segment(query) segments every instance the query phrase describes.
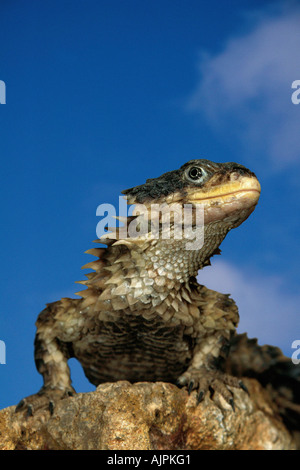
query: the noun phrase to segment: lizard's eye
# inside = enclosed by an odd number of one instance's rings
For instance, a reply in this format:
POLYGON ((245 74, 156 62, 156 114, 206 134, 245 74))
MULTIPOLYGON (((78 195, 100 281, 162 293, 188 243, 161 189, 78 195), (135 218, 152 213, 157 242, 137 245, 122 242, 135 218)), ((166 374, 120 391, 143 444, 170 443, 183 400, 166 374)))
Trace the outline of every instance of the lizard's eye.
POLYGON ((200 167, 198 167, 194 166, 194 167, 189 168, 186 174, 187 178, 192 181, 200 183, 204 178, 206 176, 206 172, 200 167))

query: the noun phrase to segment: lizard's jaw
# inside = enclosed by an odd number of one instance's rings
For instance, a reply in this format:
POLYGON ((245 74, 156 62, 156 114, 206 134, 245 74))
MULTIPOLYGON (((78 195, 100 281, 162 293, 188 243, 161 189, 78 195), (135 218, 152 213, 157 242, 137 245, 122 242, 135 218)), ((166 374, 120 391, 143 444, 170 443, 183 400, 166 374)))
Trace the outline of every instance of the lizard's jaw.
POLYGON ((213 186, 206 191, 194 191, 189 194, 188 201, 196 206, 199 204, 203 206, 204 210, 204 220, 205 224, 232 218, 238 222, 236 226, 243 222, 253 211, 259 199, 261 189, 260 184, 256 177, 240 176, 239 178, 231 180, 224 184, 213 186))

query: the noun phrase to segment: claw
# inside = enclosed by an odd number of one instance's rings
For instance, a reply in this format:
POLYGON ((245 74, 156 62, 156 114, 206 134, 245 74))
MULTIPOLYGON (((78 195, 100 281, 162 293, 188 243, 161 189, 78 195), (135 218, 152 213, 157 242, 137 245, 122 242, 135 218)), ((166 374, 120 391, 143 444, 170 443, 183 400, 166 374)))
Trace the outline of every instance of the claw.
POLYGON ((188 394, 190 395, 192 390, 193 390, 194 385, 194 381, 192 379, 189 384, 188 390, 188 394))
POLYGON ((33 409, 32 405, 28 405, 27 408, 26 416, 28 417, 33 416, 33 409))
POLYGON ((24 399, 22 399, 17 405, 15 409, 15 413, 21 410, 23 407, 25 403, 24 399))
POLYGON ((204 395, 204 391, 202 390, 200 391, 199 392, 197 398, 197 406, 202 400, 204 395))
POLYGON ((50 415, 52 416, 54 412, 54 406, 55 408, 54 403, 53 401, 49 401, 49 407, 50 415))
POLYGON ((240 381, 239 384, 240 388, 245 391, 248 395, 250 395, 249 392, 249 390, 248 389, 242 381, 240 381))

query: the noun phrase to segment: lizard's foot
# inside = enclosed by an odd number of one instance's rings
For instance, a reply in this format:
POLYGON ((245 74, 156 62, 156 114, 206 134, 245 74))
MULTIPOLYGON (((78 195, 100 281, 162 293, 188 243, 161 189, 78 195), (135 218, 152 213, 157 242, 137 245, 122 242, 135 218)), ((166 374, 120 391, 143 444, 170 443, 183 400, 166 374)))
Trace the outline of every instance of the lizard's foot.
POLYGON ((208 370, 204 368, 198 369, 194 368, 190 368, 177 379, 177 385, 182 387, 186 386, 190 395, 192 390, 197 390, 197 405, 201 402, 205 394, 209 390, 212 396, 217 391, 231 406, 234 412, 235 411, 233 396, 227 385, 233 387, 242 388, 248 394, 248 390, 241 380, 230 375, 217 370, 208 370))
POLYGON ((16 407, 15 412, 19 412, 26 411, 26 417, 31 416, 38 411, 48 410, 51 416, 54 412, 55 404, 60 400, 72 396, 76 394, 75 390, 71 387, 67 388, 63 390, 55 388, 43 388, 37 393, 29 396, 21 400, 16 407))

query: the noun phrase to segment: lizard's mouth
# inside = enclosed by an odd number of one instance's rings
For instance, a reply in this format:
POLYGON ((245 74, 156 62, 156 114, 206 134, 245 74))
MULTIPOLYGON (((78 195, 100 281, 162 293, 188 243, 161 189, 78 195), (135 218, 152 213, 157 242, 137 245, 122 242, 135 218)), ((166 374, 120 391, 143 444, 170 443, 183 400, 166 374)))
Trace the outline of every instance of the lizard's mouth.
POLYGON ((210 188, 205 194, 203 191, 196 191, 192 194, 189 195, 189 202, 195 202, 208 201, 219 198, 222 199, 224 198, 224 203, 227 199, 231 199, 233 197, 248 197, 258 200, 261 190, 260 184, 256 178, 252 177, 243 177, 238 180, 210 188))
POLYGON ((191 202, 199 202, 207 200, 210 200, 218 198, 223 198, 227 199, 229 197, 233 196, 240 197, 238 196, 244 197, 246 196, 253 197, 253 199, 258 199, 260 195, 260 191, 257 189, 243 189, 239 190, 233 191, 226 193, 220 193, 219 195, 215 195, 207 197, 191 198, 190 197, 191 202))
POLYGON ((227 183, 209 188, 206 192, 196 191, 188 195, 188 202, 197 205, 203 205, 204 211, 205 223, 207 223, 231 217, 235 218, 240 215, 241 222, 247 218, 254 209, 259 199, 261 190, 260 184, 256 178, 243 176, 234 181, 230 181, 227 183))

